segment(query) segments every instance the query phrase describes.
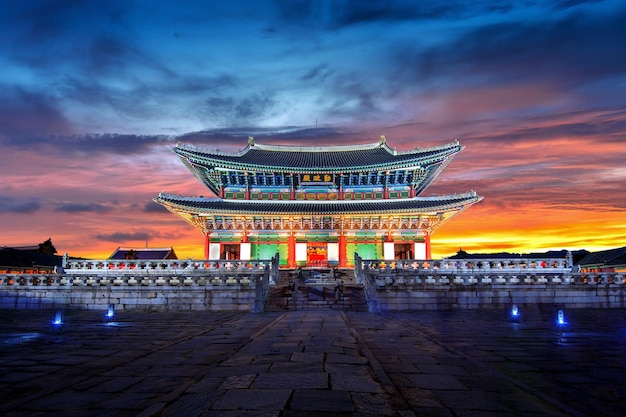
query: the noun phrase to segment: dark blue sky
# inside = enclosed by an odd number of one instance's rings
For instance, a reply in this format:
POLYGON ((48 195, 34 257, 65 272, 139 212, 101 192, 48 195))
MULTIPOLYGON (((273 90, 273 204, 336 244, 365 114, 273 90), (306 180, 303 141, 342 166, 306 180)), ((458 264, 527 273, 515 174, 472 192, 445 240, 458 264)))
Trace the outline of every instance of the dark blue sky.
POLYGON ((31 244, 52 237, 58 249, 76 255, 107 254, 120 245, 134 245, 146 239, 162 246, 175 245, 180 255, 201 253, 201 237, 176 218, 154 207, 150 199, 160 191, 208 194, 168 150, 178 139, 228 151, 243 148, 249 135, 266 142, 306 145, 375 142, 383 133, 392 147, 435 146, 458 138, 467 147, 433 187, 432 192, 451 193, 476 189, 486 200, 446 225, 433 239, 434 254, 447 255, 454 246, 490 250, 541 247, 611 247, 623 242, 626 200, 624 196, 626 100, 626 2, 620 0, 594 1, 205 1, 31 1, 4 1, 0 8, 0 221, 2 245, 31 244), (502 216, 500 221, 483 221, 490 216, 502 216))

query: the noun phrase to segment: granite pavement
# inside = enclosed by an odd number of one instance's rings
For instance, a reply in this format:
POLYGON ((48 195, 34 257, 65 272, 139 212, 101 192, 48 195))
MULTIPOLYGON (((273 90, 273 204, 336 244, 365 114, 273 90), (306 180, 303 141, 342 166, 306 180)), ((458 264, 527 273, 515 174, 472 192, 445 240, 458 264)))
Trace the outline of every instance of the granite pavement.
POLYGON ((248 313, 119 311, 113 319, 105 319, 104 312, 89 310, 64 310, 62 325, 52 325, 57 310, 0 310, 0 416, 269 416, 464 416, 626 416, 626 312, 622 310, 564 310, 565 324, 556 323, 557 306, 520 306, 520 317, 512 317, 508 311, 484 310, 433 312, 390 313, 344 312, 337 310, 296 311, 255 314, 248 313))

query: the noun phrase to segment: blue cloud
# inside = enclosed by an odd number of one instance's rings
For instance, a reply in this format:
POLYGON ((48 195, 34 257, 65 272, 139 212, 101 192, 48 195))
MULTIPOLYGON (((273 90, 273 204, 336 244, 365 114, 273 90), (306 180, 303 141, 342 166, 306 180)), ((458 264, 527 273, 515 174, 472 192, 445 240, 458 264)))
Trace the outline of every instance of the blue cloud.
POLYGON ((10 196, 0 196, 0 213, 25 214, 32 214, 37 212, 42 209, 42 205, 40 201, 33 199, 18 200, 10 196))

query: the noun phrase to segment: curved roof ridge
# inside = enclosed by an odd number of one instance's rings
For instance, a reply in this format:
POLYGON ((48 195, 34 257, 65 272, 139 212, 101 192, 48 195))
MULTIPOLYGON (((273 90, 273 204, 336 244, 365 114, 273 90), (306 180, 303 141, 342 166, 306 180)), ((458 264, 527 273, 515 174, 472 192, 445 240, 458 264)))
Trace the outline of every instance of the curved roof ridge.
POLYGON ((458 139, 456 139, 452 142, 440 145, 428 147, 424 147, 416 146, 412 149, 399 151, 395 148, 391 148, 387 143, 385 136, 382 136, 378 142, 360 144, 340 145, 332 145, 326 146, 322 145, 310 146, 303 146, 285 145, 256 143, 254 138, 250 137, 247 146, 240 150, 235 152, 227 152, 216 149, 212 150, 204 147, 178 142, 175 147, 182 150, 196 151, 201 153, 232 157, 239 157, 245 155, 252 149, 265 151, 286 152, 342 152, 372 150, 372 149, 383 148, 392 155, 405 155, 418 153, 439 151, 460 146, 458 139))
POLYGON ((317 152, 348 151, 369 150, 381 147, 379 143, 356 144, 348 145, 313 146, 301 146, 285 145, 259 144, 255 143, 252 148, 256 149, 269 151, 292 152, 317 152))

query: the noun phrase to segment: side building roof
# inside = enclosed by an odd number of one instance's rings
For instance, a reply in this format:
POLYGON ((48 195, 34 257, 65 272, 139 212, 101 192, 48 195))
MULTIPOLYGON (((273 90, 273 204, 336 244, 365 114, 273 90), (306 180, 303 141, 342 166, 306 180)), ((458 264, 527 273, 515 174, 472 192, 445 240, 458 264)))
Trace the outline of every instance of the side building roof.
POLYGON ((299 172, 334 172, 338 170, 400 169, 424 165, 429 165, 441 162, 451 158, 464 148, 456 141, 436 147, 418 148, 407 151, 397 151, 387 145, 386 140, 383 136, 379 142, 359 145, 302 147, 298 146, 272 145, 256 144, 252 138, 249 141, 247 147, 236 153, 228 153, 198 148, 190 145, 177 144, 174 152, 189 163, 206 166, 221 166, 236 169, 255 169, 261 171, 266 170, 278 172, 291 172, 295 169, 299 172))
POLYGON ((5 267, 18 267, 22 268, 41 267, 50 267, 50 268, 62 266, 62 256, 56 255, 39 253, 37 250, 38 246, 36 247, 28 247, 16 248, 6 247, 0 248, 0 266, 5 267))
POLYGON ((135 259, 140 260, 150 260, 159 259, 163 260, 168 259, 178 259, 177 256, 172 247, 162 248, 128 248, 118 247, 109 258, 113 260, 135 259), (132 255, 132 259, 128 257, 132 255))
POLYGON ((626 265, 626 247, 622 247, 613 249, 598 251, 589 253, 577 263, 582 267, 590 267, 615 266, 626 265))

